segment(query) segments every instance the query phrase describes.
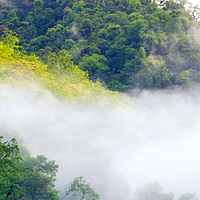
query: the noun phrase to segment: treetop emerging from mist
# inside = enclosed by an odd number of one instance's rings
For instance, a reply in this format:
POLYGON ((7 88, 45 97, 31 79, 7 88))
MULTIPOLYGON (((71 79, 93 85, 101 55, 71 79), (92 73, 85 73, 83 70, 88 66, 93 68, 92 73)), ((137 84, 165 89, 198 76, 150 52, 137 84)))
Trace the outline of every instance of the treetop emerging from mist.
POLYGON ((68 191, 66 193, 67 197, 71 200, 99 200, 100 198, 99 196, 90 185, 88 182, 87 184, 85 179, 81 176, 76 178, 70 184, 68 191))

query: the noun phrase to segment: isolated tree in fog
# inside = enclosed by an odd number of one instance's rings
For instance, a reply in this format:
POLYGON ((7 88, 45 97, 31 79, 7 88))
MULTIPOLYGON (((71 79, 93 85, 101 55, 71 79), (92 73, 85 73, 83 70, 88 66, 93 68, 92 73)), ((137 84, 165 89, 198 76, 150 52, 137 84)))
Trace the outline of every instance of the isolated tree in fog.
POLYGON ((95 192, 93 188, 91 188, 90 184, 86 183, 86 179, 85 181, 82 176, 74 179, 72 183, 70 183, 70 185, 69 189, 66 193, 67 197, 71 200, 99 200, 99 195, 95 192))
POLYGON ((181 195, 180 194, 179 200, 199 200, 198 196, 194 193, 185 193, 181 195))
POLYGON ((161 186, 158 182, 155 182, 151 183, 146 183, 143 188, 138 188, 134 194, 134 200, 173 200, 174 196, 173 193, 165 193, 163 192, 163 188, 161 186))

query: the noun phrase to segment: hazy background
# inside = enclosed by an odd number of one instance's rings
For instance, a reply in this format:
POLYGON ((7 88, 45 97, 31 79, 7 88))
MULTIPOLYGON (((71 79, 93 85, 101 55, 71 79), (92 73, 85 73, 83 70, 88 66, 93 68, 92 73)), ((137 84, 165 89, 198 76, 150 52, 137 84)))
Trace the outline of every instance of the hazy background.
POLYGON ((0 102, 0 116, 1 128, 5 136, 9 133, 16 137, 20 136, 31 151, 32 156, 39 155, 44 155, 50 159, 55 159, 60 168, 59 169, 57 186, 60 190, 67 191, 68 183, 78 176, 83 176, 100 195, 103 200, 127 200, 132 198, 132 194, 138 186, 142 186, 144 183, 156 181, 160 183, 164 189, 164 192, 171 192, 175 193, 176 200, 181 193, 192 192, 196 193, 200 196, 199 186, 200 184, 200 152, 200 90, 198 86, 183 91, 177 89, 165 91, 130 91, 130 95, 137 97, 140 101, 133 100, 129 106, 108 105, 103 107, 93 106, 74 105, 58 102, 54 99, 46 99, 45 96, 36 94, 35 97, 25 90, 9 87, 5 85, 1 85, 0 102))
POLYGON ((188 1, 194 4, 194 5, 199 4, 200 4, 200 0, 190 0, 188 1))

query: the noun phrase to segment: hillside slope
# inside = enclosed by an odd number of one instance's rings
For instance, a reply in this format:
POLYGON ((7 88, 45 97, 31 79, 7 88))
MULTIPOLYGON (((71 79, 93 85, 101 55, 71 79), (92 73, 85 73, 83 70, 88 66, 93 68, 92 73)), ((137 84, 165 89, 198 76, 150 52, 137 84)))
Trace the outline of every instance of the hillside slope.
POLYGON ((98 79, 106 83, 108 88, 121 91, 138 87, 159 89, 171 87, 174 85, 188 85, 199 82, 200 59, 199 26, 199 22, 194 20, 197 17, 194 12, 187 12, 185 9, 185 1, 178 1, 168 0, 159 2, 144 0, 74 0, 11 0, 5 4, 5 2, 0 4, 0 23, 7 28, 16 32, 19 36, 21 45, 30 53, 35 53, 42 58, 45 63, 48 52, 58 52, 61 50, 68 50, 73 57, 73 61, 83 70, 88 71, 89 79, 94 81, 98 79))
POLYGON ((99 103, 99 100, 104 98, 113 101, 119 101, 125 98, 123 95, 117 92, 113 92, 105 89, 102 84, 98 81, 94 82, 88 79, 88 74, 79 69, 75 64, 71 61, 72 57, 66 50, 62 50, 55 54, 50 52, 47 64, 43 64, 38 57, 33 54, 28 56, 23 50, 23 48, 17 44, 19 41, 17 37, 10 33, 0 41, 0 83, 22 88, 28 91, 32 91, 34 96, 35 93, 42 93, 50 97, 54 96, 59 99, 68 100, 72 102, 83 101, 95 103, 99 103))

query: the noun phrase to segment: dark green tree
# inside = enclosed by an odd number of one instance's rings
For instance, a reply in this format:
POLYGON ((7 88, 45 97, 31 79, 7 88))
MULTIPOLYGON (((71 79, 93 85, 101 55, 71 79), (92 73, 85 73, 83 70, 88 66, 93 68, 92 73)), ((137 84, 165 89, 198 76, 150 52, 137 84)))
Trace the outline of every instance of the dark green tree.
POLYGON ((63 49, 68 51, 72 54, 74 63, 81 66, 81 68, 88 72, 91 80, 99 79, 104 81, 109 89, 122 91, 136 87, 158 89, 166 88, 172 85, 184 85, 197 83, 200 69, 200 44, 198 36, 200 28, 198 19, 199 17, 199 6, 190 6, 190 12, 185 7, 186 3, 188 9, 188 4, 186 0, 166 0, 162 1, 144 0, 89 0, 85 1, 79 0, 74 1, 70 0, 12 0, 12 4, 6 5, 0 2, 0 23, 7 28, 11 29, 19 35, 21 45, 30 53, 41 55, 43 60, 47 63, 47 54, 44 60, 44 50, 49 47, 52 49, 51 53, 56 53, 63 49), (157 58, 161 56, 160 60, 166 64, 157 69, 151 58, 153 57, 157 58), (96 53, 105 58, 106 62, 99 61, 99 58, 95 58, 96 53), (140 56, 141 49, 145 51, 145 56, 140 56))
POLYGON ((26 167, 32 168, 33 170, 31 177, 28 178, 24 180, 20 183, 20 186, 25 188, 26 192, 25 193, 25 198, 28 200, 57 200, 59 199, 58 195, 59 191, 54 188, 55 184, 54 183, 56 179, 55 180, 56 173, 58 170, 58 165, 55 164, 55 161, 50 161, 44 156, 37 156, 37 158, 30 157, 26 157, 22 163, 21 162, 21 166, 26 167))
POLYGON ((104 55, 92 54, 92 56, 85 55, 87 56, 83 57, 83 61, 79 64, 80 69, 82 69, 89 72, 88 73, 90 78, 95 81, 98 77, 99 78, 102 80, 106 80, 106 74, 109 69, 107 66, 107 60, 104 55))
POLYGON ((14 199, 24 195, 25 193, 25 188, 20 185, 22 181, 26 178, 30 177, 31 169, 27 167, 23 167, 19 164, 22 160, 22 155, 21 157, 19 147, 17 141, 13 138, 9 143, 8 141, 4 142, 2 140, 3 136, 0 136, 0 189, 0 199, 6 199, 4 200, 11 199, 9 198, 14 199))

